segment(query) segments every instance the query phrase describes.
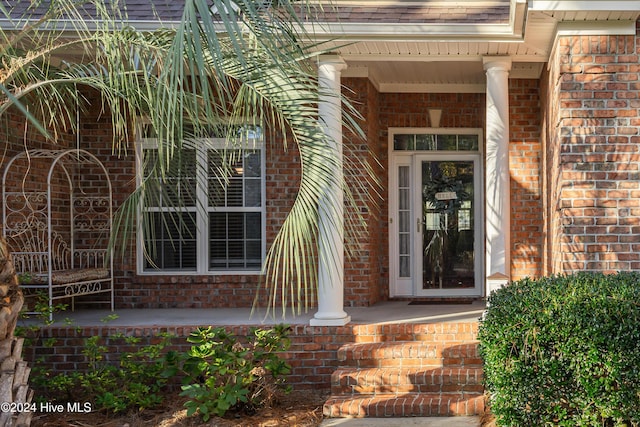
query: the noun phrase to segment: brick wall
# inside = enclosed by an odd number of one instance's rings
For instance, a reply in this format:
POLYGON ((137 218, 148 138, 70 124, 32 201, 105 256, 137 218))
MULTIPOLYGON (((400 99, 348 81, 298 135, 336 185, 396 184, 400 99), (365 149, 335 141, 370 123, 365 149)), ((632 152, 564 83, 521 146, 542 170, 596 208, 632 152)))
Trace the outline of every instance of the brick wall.
POLYGON ((349 227, 352 231, 353 240, 346 245, 345 272, 345 287, 344 306, 368 306, 380 301, 384 286, 381 280, 381 271, 380 258, 383 253, 380 241, 381 227, 379 191, 385 183, 373 181, 365 168, 371 168, 379 178, 381 168, 376 156, 380 157, 380 146, 378 142, 378 93, 368 79, 358 78, 348 78, 343 80, 343 85, 349 88, 349 96, 363 118, 359 120, 359 125, 365 134, 365 138, 355 135, 346 128, 344 135, 345 179, 357 203, 360 215, 364 223, 358 223, 354 221, 357 217, 354 212, 349 211, 353 208, 347 202, 345 219, 352 222, 349 227))
POLYGON ((540 130, 541 117, 539 80, 509 79, 510 130, 510 148, 511 202, 511 280, 516 280, 526 277, 537 277, 541 275, 542 265, 542 228, 541 167, 542 148, 540 130))
POLYGON ((638 56, 638 36, 574 36, 559 38, 546 80, 546 103, 545 119, 547 156, 545 164, 547 200, 545 211, 545 225, 549 238, 546 248, 546 272, 559 273, 588 270, 608 272, 640 268, 640 169, 639 98, 640 90, 638 56))
MULTIPOLYGON (((329 388, 331 383, 331 374, 342 364, 337 358, 337 352, 340 347, 349 343, 366 343, 396 341, 459 342, 477 340, 478 322, 448 323, 430 323, 362 324, 339 326, 312 326, 301 324, 290 325, 289 337, 292 345, 282 356, 292 368, 292 372, 287 376, 287 381, 294 389, 329 388)), ((187 351, 190 347, 185 338, 198 326, 150 326, 142 327, 110 326, 106 323, 101 326, 53 326, 44 328, 39 331, 40 336, 33 345, 25 346, 24 357, 32 366, 38 359, 38 367, 57 373, 63 373, 86 370, 88 366, 86 358, 82 353, 85 348, 84 343, 87 338, 95 336, 99 337, 101 345, 106 345, 107 349, 103 354, 105 362, 115 363, 123 352, 134 351, 137 347, 157 343, 159 334, 172 335, 170 347, 166 350, 187 351), (136 337, 140 339, 136 346, 127 343, 124 337, 136 337), (54 339, 54 346, 42 344, 50 339, 54 339)), ((242 341, 248 335, 251 327, 268 328, 268 325, 235 325, 222 327, 242 341)))
MULTIPOLYGON (((43 369, 49 369, 57 373, 80 371, 87 369, 86 357, 82 354, 85 339, 97 335, 108 349, 103 355, 105 362, 115 363, 120 353, 133 350, 123 337, 140 337, 138 347, 157 342, 159 334, 166 333, 173 336, 169 349, 186 352, 191 346, 186 342, 186 338, 197 326, 141 327, 111 327, 107 325, 93 327, 56 327, 44 328, 37 343, 26 348, 24 358, 31 363, 38 361, 38 366, 43 369), (55 338, 55 346, 43 346, 43 342, 49 338, 55 338)), ((291 343, 289 350, 283 353, 283 357, 292 368, 292 372, 287 377, 287 382, 297 389, 326 388, 330 387, 330 376, 339 364, 336 355, 338 348, 347 343, 356 341, 354 332, 358 327, 351 326, 335 327, 314 327, 307 325, 291 325, 289 336, 291 343)), ((250 325, 225 326, 225 328, 241 340, 249 334, 250 325)), ((264 325, 252 325, 261 328, 269 327, 264 325)))
MULTIPOLYGON (((246 307, 252 305, 262 278, 257 275, 231 276, 225 275, 207 275, 137 276, 136 271, 135 245, 131 240, 124 254, 116 260, 116 306, 124 308, 163 308, 246 307)), ((351 306, 364 306, 373 304, 380 299, 380 263, 378 259, 381 246, 377 241, 379 234, 379 203, 364 198, 364 193, 356 191, 354 195, 359 201, 360 211, 367 223, 359 226, 363 237, 348 249, 350 255, 345 262, 345 304, 351 306)), ((298 150, 290 141, 286 149, 282 144, 282 136, 267 133, 268 146, 266 154, 267 244, 272 241, 294 202, 300 179, 300 162, 298 150)), ((115 205, 119 207, 135 188, 135 148, 133 144, 123 145, 114 150, 112 146, 111 119, 107 113, 97 109, 91 110, 83 117, 82 136, 82 146, 101 156, 114 181, 115 205)), ((368 144, 375 151, 378 147, 369 141, 377 141, 377 126, 375 100, 377 95, 372 85, 366 79, 352 79, 347 83, 357 88, 356 97, 364 102, 357 104, 364 118, 361 124, 368 137, 365 141, 345 131, 345 160, 357 165, 361 160, 374 167, 377 161, 367 153, 368 144), (374 104, 368 104, 366 100, 372 100, 374 104)), ((368 177, 363 168, 350 175, 353 182, 364 182, 368 177)), ((364 186, 374 192, 374 184, 369 182, 364 186)))

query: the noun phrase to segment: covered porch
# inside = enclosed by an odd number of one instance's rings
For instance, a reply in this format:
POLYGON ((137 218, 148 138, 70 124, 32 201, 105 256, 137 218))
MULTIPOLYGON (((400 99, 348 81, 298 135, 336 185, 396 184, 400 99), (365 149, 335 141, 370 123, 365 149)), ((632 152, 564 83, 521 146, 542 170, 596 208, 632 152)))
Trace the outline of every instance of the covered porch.
MULTIPOLYGON (((289 312, 284 319, 281 312, 277 312, 274 317, 263 309, 257 309, 252 313, 252 308, 207 308, 203 309, 185 308, 175 309, 117 309, 112 312, 107 309, 91 309, 59 312, 54 315, 53 327, 90 327, 129 328, 215 325, 219 326, 240 325, 270 325, 284 323, 291 325, 308 325, 314 314, 314 308, 298 316, 292 316, 289 312)), ((481 317, 486 305, 484 300, 478 299, 452 304, 445 302, 432 301, 422 304, 411 304, 411 301, 383 301, 369 307, 351 307, 345 309, 351 317, 351 322, 347 325, 379 325, 412 323, 429 324, 445 322, 475 322, 481 317)), ((37 321, 33 319, 28 319, 22 321, 29 324, 37 321)))

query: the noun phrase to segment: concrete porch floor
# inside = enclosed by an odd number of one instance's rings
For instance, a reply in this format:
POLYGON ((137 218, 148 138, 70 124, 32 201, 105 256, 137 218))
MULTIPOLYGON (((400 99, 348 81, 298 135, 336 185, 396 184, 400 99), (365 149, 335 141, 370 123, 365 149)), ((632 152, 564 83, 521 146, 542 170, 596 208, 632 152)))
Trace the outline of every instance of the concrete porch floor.
MULTIPOLYGON (((288 312, 283 320, 280 310, 273 316, 265 316, 265 310, 258 310, 252 314, 250 308, 219 308, 197 309, 193 308, 177 309, 117 309, 113 312, 102 309, 86 309, 73 311, 69 310, 54 314, 54 321, 56 326, 169 326, 226 325, 252 325, 286 323, 291 324, 307 324, 317 310, 313 309, 299 316, 293 316, 288 312), (117 318, 105 321, 113 313, 117 318)), ((429 323, 444 322, 465 322, 478 320, 485 309, 485 301, 478 300, 468 304, 448 304, 442 303, 426 305, 409 305, 409 301, 391 301, 381 302, 369 307, 348 307, 344 310, 351 316, 351 324, 429 323)), ((25 320, 29 322, 36 320, 25 320)))

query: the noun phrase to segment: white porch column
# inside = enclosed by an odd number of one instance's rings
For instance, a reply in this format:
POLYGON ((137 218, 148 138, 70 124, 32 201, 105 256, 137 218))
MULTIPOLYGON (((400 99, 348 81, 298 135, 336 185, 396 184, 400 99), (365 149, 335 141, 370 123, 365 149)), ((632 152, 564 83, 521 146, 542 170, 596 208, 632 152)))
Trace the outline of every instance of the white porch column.
POLYGON ((487 77, 486 100, 486 182, 485 186, 486 208, 486 266, 485 277, 490 278, 497 274, 506 277, 505 284, 510 277, 510 184, 509 161, 509 118, 508 79, 512 60, 508 57, 484 57, 483 62, 487 77))
POLYGON ((334 150, 338 161, 337 170, 334 171, 335 179, 331 187, 327 189, 327 195, 319 204, 319 220, 318 311, 310 321, 311 326, 341 326, 347 324, 351 319, 343 309, 344 295, 344 196, 341 184, 343 180, 342 113, 340 95, 341 70, 346 68, 346 64, 338 55, 324 55, 319 57, 318 70, 318 77, 321 94, 318 109, 320 123, 333 143, 330 149, 334 150))

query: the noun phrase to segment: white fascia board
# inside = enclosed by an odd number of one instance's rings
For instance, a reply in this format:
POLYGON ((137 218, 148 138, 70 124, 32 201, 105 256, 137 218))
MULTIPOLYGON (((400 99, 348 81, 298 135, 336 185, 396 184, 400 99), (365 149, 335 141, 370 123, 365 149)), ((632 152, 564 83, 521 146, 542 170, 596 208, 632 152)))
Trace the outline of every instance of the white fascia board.
MULTIPOLYGON (((176 21, 132 20, 133 21, 124 21, 116 22, 116 28, 133 28, 140 31, 155 31, 161 29, 174 29, 180 26, 180 22, 176 21)), ((72 34, 78 28, 87 29, 91 31, 100 28, 95 22, 87 21, 80 22, 75 20, 65 20, 59 19, 47 24, 39 26, 38 29, 56 31, 67 31, 72 34)), ((29 24, 35 22, 31 20, 14 20, 0 19, 0 28, 4 31, 19 31, 29 24)), ((223 24, 214 23, 217 31, 222 32, 226 30, 223 24)))
MULTIPOLYGON (((474 6, 485 6, 489 7, 502 6, 506 2, 514 0, 463 0, 459 1, 449 0, 429 0, 427 4, 431 7, 469 7, 471 2, 474 6)), ((359 4, 363 6, 396 6, 400 4, 408 6, 425 6, 425 1, 413 0, 334 0, 330 3, 333 5, 350 4, 359 4)), ((525 0, 516 0, 519 1, 527 1, 525 0)))
POLYGON ((556 38, 562 36, 598 35, 636 35, 636 21, 628 21, 585 21, 563 22, 559 23, 556 30, 556 38))
POLYGON ((634 0, 546 0, 530 0, 529 7, 530 10, 541 11, 581 11, 585 12, 590 11, 636 11, 640 10, 640 1, 634 0))
POLYGON ((393 24, 351 23, 347 24, 341 23, 316 23, 314 24, 305 24, 305 30, 316 38, 328 37, 346 39, 356 38, 360 40, 388 38, 421 40, 430 39, 457 39, 461 38, 476 39, 480 37, 516 37, 511 24, 496 24, 492 25, 478 24, 474 25, 466 24, 393 24))

